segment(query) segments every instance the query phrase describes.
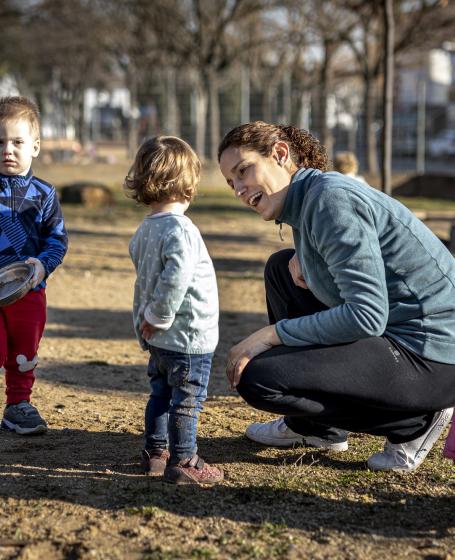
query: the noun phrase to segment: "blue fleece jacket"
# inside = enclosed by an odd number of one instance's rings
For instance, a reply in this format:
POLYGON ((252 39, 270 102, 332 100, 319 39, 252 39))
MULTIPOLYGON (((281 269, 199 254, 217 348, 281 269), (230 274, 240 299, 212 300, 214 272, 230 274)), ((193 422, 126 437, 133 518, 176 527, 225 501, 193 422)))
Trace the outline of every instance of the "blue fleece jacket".
MULTIPOLYGON (((63 217, 55 188, 51 185, 33 176, 31 169, 26 176, 15 175, 11 176, 0 174, 0 268, 15 261, 24 261, 29 257, 37 257, 42 263, 46 272, 46 277, 60 265, 67 250, 67 234, 65 229, 63 217)), ((45 287, 44 280, 36 289, 45 287)))
POLYGON ((330 308, 310 316, 278 321, 276 328, 281 341, 288 346, 327 345, 348 342, 372 336, 389 336, 420 356, 443 363, 455 364, 455 260, 436 236, 404 206, 393 198, 336 172, 323 173, 313 169, 301 169, 293 177, 279 221, 292 225, 296 251, 306 283, 315 296, 330 308))

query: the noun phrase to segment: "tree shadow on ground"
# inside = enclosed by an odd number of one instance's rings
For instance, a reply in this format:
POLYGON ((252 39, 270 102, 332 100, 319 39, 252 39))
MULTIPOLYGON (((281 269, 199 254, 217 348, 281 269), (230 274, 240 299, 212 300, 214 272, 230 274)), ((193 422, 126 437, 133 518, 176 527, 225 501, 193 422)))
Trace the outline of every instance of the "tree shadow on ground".
MULTIPOLYGON (((50 306, 48 310, 48 317, 44 338, 80 338, 98 340, 106 340, 107 336, 109 340, 120 340, 135 339, 132 314, 130 311, 115 311, 104 309, 88 309, 58 308, 50 306)), ((262 313, 253 313, 221 312, 219 323, 220 334, 227 335, 230 330, 236 331, 230 338, 237 340, 241 336, 250 334, 249 328, 261 328, 264 324, 266 315, 262 313)))
MULTIPOLYGON (((49 382, 103 390, 107 387, 111 390, 134 392, 149 391, 147 374, 148 352, 142 353, 143 363, 138 365, 112 363, 107 355, 105 359, 91 359, 75 362, 50 359, 41 360, 38 372, 39 377, 49 382)), ((48 322, 45 333, 45 339, 62 338, 78 338, 100 340, 106 340, 106 329, 109 324, 109 340, 135 340, 132 324, 132 316, 130 312, 101 310, 71 309, 48 307, 48 322), (59 325, 65 325, 64 329, 59 325)), ((220 312, 220 340, 214 356, 208 395, 226 395, 231 393, 225 378, 225 363, 229 348, 256 330, 268 324, 265 313, 252 313, 220 312)))
POLYGON ((226 242, 230 243, 251 244, 258 244, 261 240, 260 236, 256 235, 241 234, 221 233, 212 233, 208 232, 203 235, 205 242, 226 242))
POLYGON ((252 276, 256 277, 261 280, 263 279, 264 264, 265 264, 263 260, 247 260, 239 258, 213 258, 213 263, 218 277, 223 276, 240 276, 244 278, 249 278, 252 276))
POLYGON ((98 340, 104 340, 108 337, 111 340, 122 340, 136 337, 133 328, 132 312, 128 311, 114 311, 107 309, 89 309, 57 308, 50 305, 47 309, 47 323, 44 336, 48 338, 88 338, 98 340), (60 325, 65 325, 63 329, 60 325))
POLYGON ((131 233, 125 233, 116 231, 99 229, 99 225, 97 227, 98 229, 86 229, 68 228, 67 230, 69 237, 77 236, 88 237, 97 237, 105 239, 114 237, 116 238, 131 239, 131 233))
MULTIPOLYGON (((435 496, 398 490, 391 485, 371 484, 364 487, 370 499, 364 501, 362 491, 353 490, 351 498, 341 498, 334 487, 335 498, 321 496, 316 484, 314 491, 283 487, 287 480, 243 485, 230 483, 230 469, 238 469, 243 463, 264 462, 264 458, 256 456, 254 446, 242 438, 200 438, 199 444, 204 458, 211 462, 223 462, 226 474, 226 483, 209 487, 168 485, 162 481, 139 474, 137 463, 142 438, 128 433, 92 432, 77 430, 51 431, 47 436, 24 439, 15 435, 0 433, 0 497, 33 500, 57 500, 111 511, 126 510, 132 514, 153 516, 156 511, 163 510, 176 515, 201 518, 216 517, 245 522, 260 523, 267 521, 287 528, 318 531, 332 529, 353 534, 373 533, 391 538, 430 537, 444 537, 455 525, 455 512, 453 506, 453 495, 435 496)), ((361 469, 360 463, 345 461, 343 470, 361 469)), ((327 463, 319 461, 312 469, 325 469, 332 465, 328 458, 327 463)), ((281 459, 268 459, 271 465, 279 466, 281 459)), ((305 473, 309 478, 312 472, 307 469, 305 473)))

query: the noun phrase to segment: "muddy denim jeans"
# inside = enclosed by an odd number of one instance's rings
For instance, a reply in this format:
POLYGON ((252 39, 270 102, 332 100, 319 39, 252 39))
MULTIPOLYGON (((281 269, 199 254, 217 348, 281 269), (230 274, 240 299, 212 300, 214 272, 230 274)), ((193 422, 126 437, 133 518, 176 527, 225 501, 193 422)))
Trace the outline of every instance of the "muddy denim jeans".
POLYGON ((150 346, 150 357, 148 369, 148 374, 150 378, 151 391, 145 412, 145 448, 149 451, 169 447, 171 465, 191 456, 197 452, 197 445, 196 441, 198 417, 207 396, 207 389, 211 368, 213 353, 203 354, 186 354, 150 346))

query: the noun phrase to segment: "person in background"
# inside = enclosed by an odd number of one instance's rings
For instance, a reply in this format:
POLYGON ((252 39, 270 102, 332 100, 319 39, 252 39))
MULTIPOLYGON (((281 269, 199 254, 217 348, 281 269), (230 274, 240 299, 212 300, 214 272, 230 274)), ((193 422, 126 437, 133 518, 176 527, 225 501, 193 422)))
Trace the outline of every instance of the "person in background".
POLYGON ((192 483, 215 483, 223 480, 223 470, 205 462, 197 453, 196 433, 199 413, 206 398, 213 354, 218 341, 218 296, 216 278, 213 265, 199 231, 185 214, 195 194, 199 180, 201 164, 191 147, 181 139, 169 136, 159 136, 145 141, 140 147, 125 183, 127 194, 148 208, 149 212, 130 241, 129 249, 137 274, 135 286, 133 315, 135 331, 141 347, 150 353, 148 373, 152 390, 145 411, 145 448, 142 453, 142 468, 145 473, 158 476, 163 475, 166 481, 179 484, 192 483))
POLYGON ((333 164, 334 170, 340 173, 357 180, 363 183, 366 183, 365 179, 360 175, 358 175, 359 165, 358 159, 353 152, 347 151, 336 153, 333 164))
POLYGON ((23 298, 0 309, 0 366, 5 372, 7 404, 3 414, 2 427, 22 435, 43 433, 47 431, 47 424, 30 401, 31 394, 35 379, 34 372, 38 362, 37 352, 46 321, 46 297, 45 293, 46 279, 61 263, 67 250, 67 236, 62 213, 56 192, 52 185, 34 176, 31 168, 32 160, 38 156, 40 149, 40 126, 38 109, 33 102, 23 97, 0 97, 0 267, 19 261, 34 264, 33 287, 23 298))

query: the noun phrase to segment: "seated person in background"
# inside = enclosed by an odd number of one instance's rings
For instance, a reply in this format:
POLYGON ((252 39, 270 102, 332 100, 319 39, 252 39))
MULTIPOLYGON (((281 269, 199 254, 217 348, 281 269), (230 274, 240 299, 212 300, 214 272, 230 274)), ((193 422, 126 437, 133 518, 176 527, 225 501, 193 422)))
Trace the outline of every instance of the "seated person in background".
POLYGON ((358 175, 359 163, 357 158, 353 152, 347 151, 342 152, 338 152, 335 156, 334 161, 334 170, 364 183, 366 183, 365 179, 362 176, 358 175))

